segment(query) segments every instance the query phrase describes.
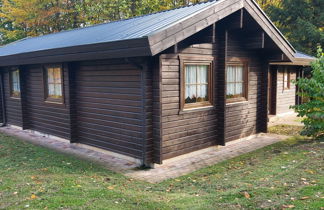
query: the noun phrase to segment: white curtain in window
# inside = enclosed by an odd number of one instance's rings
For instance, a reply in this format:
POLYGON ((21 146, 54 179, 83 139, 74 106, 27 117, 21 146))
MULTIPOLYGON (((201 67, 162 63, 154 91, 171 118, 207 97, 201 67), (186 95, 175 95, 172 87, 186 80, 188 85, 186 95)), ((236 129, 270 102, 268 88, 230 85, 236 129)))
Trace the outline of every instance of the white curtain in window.
POLYGON ((199 65, 201 66, 197 66, 197 82, 199 85, 197 87, 197 94, 198 98, 205 99, 207 97, 208 93, 208 66, 204 65, 199 65))
POLYGON ((227 69, 227 95, 235 95, 235 74, 236 70, 235 66, 228 66, 227 69))
POLYGON ((197 69, 195 65, 187 65, 185 70, 187 71, 185 72, 186 78, 186 94, 185 98, 189 98, 188 97, 192 99, 197 97, 196 93, 197 93, 196 85, 197 79, 197 69))
POLYGON ((241 65, 231 65, 227 66, 227 95, 230 96, 235 96, 242 95, 243 93, 243 85, 244 81, 243 74, 243 66, 241 65))

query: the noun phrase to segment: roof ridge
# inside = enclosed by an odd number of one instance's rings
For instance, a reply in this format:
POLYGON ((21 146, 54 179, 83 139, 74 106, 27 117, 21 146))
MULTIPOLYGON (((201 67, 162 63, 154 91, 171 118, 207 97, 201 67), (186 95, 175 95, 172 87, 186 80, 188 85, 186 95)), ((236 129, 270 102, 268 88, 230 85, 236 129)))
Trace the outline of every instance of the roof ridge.
POLYGON ((213 1, 217 2, 219 0, 206 0, 208 1, 199 2, 194 4, 186 5, 170 9, 164 10, 137 16, 132 17, 124 19, 117 20, 108 22, 99 23, 83 27, 74 28, 60 31, 46 34, 40 35, 33 37, 26 37, 22 39, 18 40, 3 46, 5 46, 17 43, 25 40, 37 38, 42 37, 49 36, 57 34, 63 33, 80 30, 86 29, 108 24, 122 22, 139 18, 163 13, 180 9, 208 3, 209 2, 213 2, 213 1))

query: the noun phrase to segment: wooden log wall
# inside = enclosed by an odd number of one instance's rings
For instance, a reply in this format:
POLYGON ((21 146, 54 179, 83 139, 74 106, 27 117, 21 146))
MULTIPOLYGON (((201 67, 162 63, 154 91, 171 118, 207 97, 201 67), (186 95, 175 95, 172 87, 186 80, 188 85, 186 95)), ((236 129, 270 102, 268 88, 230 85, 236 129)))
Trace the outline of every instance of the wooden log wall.
POLYGON ((243 102, 233 103, 226 103, 226 142, 248 136, 259 132, 265 129, 256 126, 261 123, 263 125, 267 120, 267 103, 266 99, 267 95, 267 80, 265 79, 267 76, 267 67, 266 63, 260 55, 255 51, 245 49, 243 44, 245 39, 239 30, 237 31, 228 31, 227 56, 228 59, 233 58, 247 59, 249 71, 248 79, 249 83, 248 90, 248 100, 243 102))
POLYGON ((4 70, 4 77, 3 79, 4 83, 5 101, 5 105, 6 109, 5 112, 7 120, 7 124, 17 126, 22 127, 23 123, 22 122, 22 112, 21 99, 13 98, 10 96, 10 92, 9 73, 9 69, 5 69, 7 70, 4 70))
POLYGON ((75 97, 77 110, 76 115, 77 141, 84 144, 100 147, 104 149, 136 158, 143 159, 143 146, 149 145, 144 139, 148 140, 148 136, 152 137, 147 130, 143 130, 144 123, 149 123, 150 114, 150 100, 146 100, 151 97, 150 90, 148 87, 148 93, 143 92, 143 87, 141 81, 146 81, 145 84, 150 84, 150 74, 143 73, 141 69, 133 64, 127 63, 123 59, 119 60, 92 61, 79 63, 75 77, 76 99, 75 97), (148 113, 144 114, 143 103, 145 104, 145 109, 148 113))
POLYGON ((296 85, 294 85, 291 81, 290 84, 290 88, 285 90, 284 85, 284 80, 283 82, 284 76, 284 69, 287 68, 290 72, 290 80, 295 80, 296 78, 296 69, 293 67, 280 66, 279 68, 278 66, 277 79, 277 100, 276 114, 281 114, 289 112, 293 112, 293 110, 289 108, 291 105, 295 105, 296 89, 296 85))
POLYGON ((26 102, 24 105, 26 112, 25 120, 26 128, 48 134, 56 136, 67 139, 70 139, 70 127, 69 106, 70 102, 69 95, 69 79, 68 70, 66 66, 63 67, 64 95, 64 103, 62 104, 51 103, 45 101, 43 66, 41 65, 33 65, 31 66, 25 66, 22 71, 24 71, 25 76, 21 79, 25 81, 25 88, 21 88, 23 89, 26 96, 26 102))
MULTIPOLYGON (((208 147, 217 144, 217 113, 216 109, 206 110, 194 112, 187 112, 179 113, 180 104, 180 63, 178 54, 166 54, 160 56, 161 72, 161 91, 162 111, 161 115, 162 119, 162 159, 166 159, 208 147)), ((215 48, 214 44, 195 44, 183 49, 179 49, 179 53, 182 55, 193 56, 213 56, 215 53, 215 48)))

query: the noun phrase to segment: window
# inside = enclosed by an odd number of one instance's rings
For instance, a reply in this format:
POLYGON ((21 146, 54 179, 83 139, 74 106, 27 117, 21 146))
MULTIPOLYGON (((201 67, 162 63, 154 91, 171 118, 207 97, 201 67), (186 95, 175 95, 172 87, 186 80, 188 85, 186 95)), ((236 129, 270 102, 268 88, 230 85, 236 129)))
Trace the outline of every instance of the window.
POLYGON ((45 89, 45 100, 48 101, 53 102, 57 102, 62 103, 63 101, 63 87, 62 68, 59 66, 50 66, 45 68, 45 79, 44 79, 46 84, 45 89))
POLYGON ((290 89, 290 71, 286 68, 284 69, 283 80, 284 85, 283 83, 284 90, 285 89, 290 89))
POLYGON ((247 100, 248 96, 247 97, 248 89, 248 85, 247 87, 248 81, 247 82, 248 74, 248 68, 247 63, 241 62, 232 62, 227 64, 226 71, 226 96, 227 102, 234 102, 243 101, 247 100))
POLYGON ((212 60, 206 61, 202 60, 196 61, 191 60, 187 60, 182 63, 182 77, 181 100, 181 110, 186 109, 202 107, 211 106, 212 104, 212 60))
POLYGON ((19 69, 14 69, 16 70, 11 70, 10 73, 9 77, 11 78, 9 78, 10 84, 10 96, 12 97, 19 98, 20 96, 20 74, 19 69))

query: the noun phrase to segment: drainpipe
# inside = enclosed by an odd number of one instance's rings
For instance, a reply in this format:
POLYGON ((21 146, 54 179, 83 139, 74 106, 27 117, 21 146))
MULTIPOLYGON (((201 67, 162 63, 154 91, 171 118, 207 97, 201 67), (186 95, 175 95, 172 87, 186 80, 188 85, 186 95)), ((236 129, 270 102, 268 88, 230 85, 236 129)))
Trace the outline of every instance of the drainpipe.
POLYGON ((1 88, 0 93, 1 100, 2 104, 1 102, 2 114, 2 123, 0 123, 0 127, 2 127, 6 126, 7 122, 6 114, 5 109, 5 99, 4 84, 3 73, 0 73, 0 84, 1 82, 0 86, 0 90, 1 88))

